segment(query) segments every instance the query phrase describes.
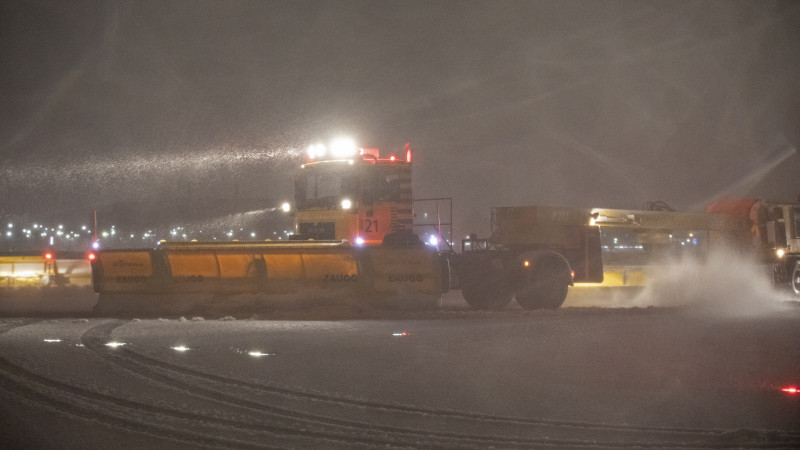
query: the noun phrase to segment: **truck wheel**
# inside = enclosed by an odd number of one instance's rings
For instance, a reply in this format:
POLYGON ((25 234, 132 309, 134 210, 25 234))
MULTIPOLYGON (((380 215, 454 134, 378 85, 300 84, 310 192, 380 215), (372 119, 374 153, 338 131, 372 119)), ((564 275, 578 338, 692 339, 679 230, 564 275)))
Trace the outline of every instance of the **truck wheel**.
POLYGON ((796 296, 800 297, 800 261, 795 263, 794 269, 792 273, 791 280, 791 285, 792 289, 796 296))
POLYGON ((569 265, 561 258, 548 258, 542 261, 534 263, 537 269, 530 280, 519 289, 515 296, 517 302, 522 308, 530 310, 539 309, 558 309, 566 299, 571 277, 569 265))
POLYGON ((495 257, 483 259, 476 259, 466 262, 459 276, 461 283, 462 295, 467 303, 473 308, 484 310, 500 310, 509 304, 513 295, 512 284, 502 259, 495 257))

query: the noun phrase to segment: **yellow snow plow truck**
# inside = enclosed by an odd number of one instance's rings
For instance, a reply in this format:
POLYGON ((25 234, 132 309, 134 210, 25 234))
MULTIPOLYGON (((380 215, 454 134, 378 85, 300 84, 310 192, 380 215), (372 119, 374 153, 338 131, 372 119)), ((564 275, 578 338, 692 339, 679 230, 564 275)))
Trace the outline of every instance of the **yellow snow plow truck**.
POLYGON ((163 242, 155 249, 104 250, 97 252, 92 265, 94 288, 99 295, 95 311, 99 314, 137 314, 161 312, 180 314, 208 311, 229 312, 262 309, 262 305, 277 301, 344 299, 384 303, 403 308, 436 308, 450 285, 448 259, 434 247, 426 246, 413 232, 411 177, 412 150, 407 144, 402 152, 384 157, 375 148, 356 148, 352 142, 340 139, 328 146, 316 145, 310 148, 307 162, 302 166, 296 179, 296 196, 293 208, 295 231, 291 241, 205 242, 163 242))
POLYGON ((100 250, 92 262, 94 290, 100 295, 95 310, 100 314, 191 313, 209 311, 228 313, 259 309, 274 300, 314 302, 334 298, 386 303, 396 307, 437 308, 448 289, 460 289, 466 302, 475 309, 501 309, 514 299, 525 309, 556 309, 564 303, 569 288, 576 283, 603 283, 605 251, 600 228, 621 229, 635 234, 640 248, 649 250, 671 245, 680 232, 703 231, 710 241, 755 247, 765 263, 771 265, 774 284, 787 285, 800 297, 800 205, 771 203, 758 200, 727 200, 713 203, 704 214, 659 210, 621 210, 543 206, 493 207, 491 213, 492 236, 482 239, 471 234, 457 254, 445 240, 447 252, 421 241, 415 233, 411 182, 412 150, 408 144, 400 152, 382 157, 376 148, 357 148, 352 141, 338 140, 327 146, 313 145, 296 179, 292 241, 206 242, 163 242, 155 249, 100 250))

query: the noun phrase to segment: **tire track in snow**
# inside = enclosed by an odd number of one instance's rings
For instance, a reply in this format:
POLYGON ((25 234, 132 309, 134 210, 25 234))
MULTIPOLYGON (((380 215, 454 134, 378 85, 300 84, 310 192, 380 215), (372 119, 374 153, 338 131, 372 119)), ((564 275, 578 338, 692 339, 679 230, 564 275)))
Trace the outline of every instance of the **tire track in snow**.
MULTIPOLYGON (((395 438, 373 438, 347 433, 334 433, 310 429, 308 421, 291 426, 235 419, 229 419, 189 412, 183 409, 168 408, 109 395, 46 377, 26 369, 0 356, 0 377, 4 382, 0 390, 67 415, 95 421, 110 426, 183 443, 207 447, 244 448, 272 448, 262 443, 266 433, 272 433, 293 438, 285 445, 294 446, 312 442, 317 446, 322 442, 337 443, 347 448, 360 446, 394 448, 412 447, 420 445, 419 439, 415 438, 409 442, 403 442, 395 438), (203 432, 185 430, 141 420, 142 413, 155 417, 180 420, 188 424, 202 423, 213 429, 203 432), (253 442, 216 436, 217 432, 231 430, 262 434, 253 438, 253 442)), ((469 448, 463 444, 451 444, 427 442, 427 446, 447 447, 454 446, 469 448)), ((181 386, 180 391, 185 394, 197 396, 181 386)), ((377 435, 385 435, 384 431, 377 431, 377 435)), ((7 331, 17 327, 8 327, 7 331)))
MULTIPOLYGON (((138 375, 177 390, 184 394, 216 401, 237 408, 242 408, 274 420, 275 417, 296 421, 298 430, 306 434, 309 426, 324 427, 330 435, 323 431, 317 436, 333 439, 343 439, 363 444, 409 447, 433 447, 482 448, 488 445, 501 445, 507 447, 529 447, 533 445, 565 445, 569 443, 552 440, 532 439, 498 436, 461 434, 449 432, 422 430, 355 421, 308 413, 274 406, 266 402, 247 399, 228 394, 216 389, 210 389, 200 384, 181 381, 174 378, 176 371, 156 363, 136 361, 138 355, 125 348, 110 352, 103 345, 110 339, 113 329, 127 322, 114 322, 100 325, 86 331, 81 338, 85 347, 138 375), (152 369, 159 366, 164 371, 172 373, 172 377, 156 371, 152 369), (376 436, 370 438, 363 435, 376 436)), ((326 399, 331 402, 332 398, 318 395, 317 400, 326 399)), ((291 392, 286 390, 284 395, 291 392)))
MULTIPOLYGON (((268 423, 229 418, 156 405, 105 394, 94 390, 76 386, 32 372, 0 356, 0 392, 46 407, 64 414, 101 423, 113 427, 141 433, 155 438, 204 447, 225 448, 282 448, 312 443, 329 442, 330 447, 350 448, 367 444, 371 446, 392 447, 382 440, 363 439, 356 441, 349 439, 330 439, 331 435, 307 428, 299 428, 279 423, 268 423), (247 434, 252 436, 249 440, 219 436, 223 432, 234 432, 238 435, 247 434), (180 428, 164 424, 165 420, 177 421, 186 428, 180 428), (264 444, 264 440, 278 440, 277 445, 264 444), (199 424, 207 429, 201 431, 194 429, 199 424)), ((29 323, 4 328, 1 334, 29 323)))
MULTIPOLYGON (((209 433, 201 435, 189 432, 182 432, 176 428, 143 421, 138 421, 129 416, 123 416, 111 413, 106 408, 113 406, 122 406, 119 399, 98 397, 96 393, 49 380, 10 364, 7 360, 0 358, 0 377, 4 381, 0 391, 59 412, 63 414, 97 422, 112 427, 141 433, 149 436, 184 444, 188 444, 211 448, 221 446, 243 448, 264 448, 264 446, 253 446, 244 441, 215 437, 209 433), (82 405, 87 401, 91 401, 91 406, 82 405)), ((141 411, 143 405, 132 403, 124 406, 141 411)), ((165 411, 148 411, 160 415, 165 411)))
MULTIPOLYGON (((387 445, 436 446, 494 445, 505 446, 566 446, 573 447, 594 446, 625 447, 728 447, 724 440, 731 434, 722 430, 616 425, 541 420, 517 417, 511 417, 375 402, 262 384, 211 374, 162 361, 125 348, 111 354, 100 346, 110 339, 114 329, 126 323, 121 321, 98 325, 85 332, 82 339, 87 347, 142 376, 152 378, 173 388, 240 408, 296 420, 301 424, 327 427, 347 433, 383 433, 389 437, 387 445), (334 417, 307 413, 296 409, 277 407, 262 400, 242 397, 207 387, 204 383, 217 384, 274 396, 288 397, 309 402, 321 402, 336 405, 343 409, 371 410, 429 420, 457 421, 471 429, 477 424, 484 428, 504 426, 507 433, 509 425, 523 428, 525 433, 551 437, 533 437, 498 435, 487 433, 478 434, 424 429, 345 419, 338 415, 334 417), (578 429, 592 433, 588 439, 554 438, 552 434, 565 431, 572 436, 578 429)), ((782 433, 782 442, 767 444, 765 448, 793 446, 800 442, 800 434, 782 433)), ((744 444, 756 447, 765 446, 765 438, 757 432, 744 444)), ((730 447, 741 447, 743 442, 731 443, 730 447)))
MULTIPOLYGON (((302 434, 291 428, 265 427, 261 424, 249 426, 239 421, 231 420, 144 403, 105 394, 89 389, 79 387, 32 372, 0 356, 0 391, 12 396, 70 416, 93 421, 112 427, 140 433, 154 438, 209 448, 285 448, 285 444, 273 446, 262 442, 271 436, 294 435, 304 441, 306 431, 302 434), (256 442, 217 436, 218 432, 231 429, 251 433, 259 433, 259 438, 256 442), (187 429, 162 424, 164 418, 183 422, 187 429), (209 429, 202 433, 189 430, 189 425, 204 424, 209 429), (142 412, 156 420, 144 420, 142 412)), ((40 319, 0 325, 0 335, 21 327, 42 322, 40 319)))

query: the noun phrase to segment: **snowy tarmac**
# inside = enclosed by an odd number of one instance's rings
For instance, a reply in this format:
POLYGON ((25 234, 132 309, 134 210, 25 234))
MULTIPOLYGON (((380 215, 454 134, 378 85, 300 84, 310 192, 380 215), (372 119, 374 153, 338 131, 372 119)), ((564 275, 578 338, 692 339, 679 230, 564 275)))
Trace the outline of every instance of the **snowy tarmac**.
POLYGON ((556 311, 525 311, 513 306, 501 312, 477 312, 466 309, 456 295, 448 294, 441 311, 417 312, 314 308, 246 319, 228 317, 131 319, 93 318, 0 318, 0 421, 4 448, 510 448, 659 447, 796 448, 800 446, 800 397, 781 390, 800 383, 800 308, 790 301, 756 314, 723 314, 683 307, 608 308, 568 306, 556 311))

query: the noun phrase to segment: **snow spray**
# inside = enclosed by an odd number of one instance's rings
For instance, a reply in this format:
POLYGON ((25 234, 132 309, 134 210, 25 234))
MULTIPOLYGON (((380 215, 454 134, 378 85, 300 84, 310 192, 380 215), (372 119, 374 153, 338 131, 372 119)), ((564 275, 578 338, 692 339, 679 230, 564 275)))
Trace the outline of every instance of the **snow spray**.
POLYGON ((716 249, 701 257, 684 257, 667 261, 665 265, 654 267, 643 290, 634 300, 635 306, 679 307, 695 313, 734 317, 759 316, 783 310, 788 307, 785 296, 771 285, 771 267, 764 264, 760 264, 752 258, 727 249, 716 249))

